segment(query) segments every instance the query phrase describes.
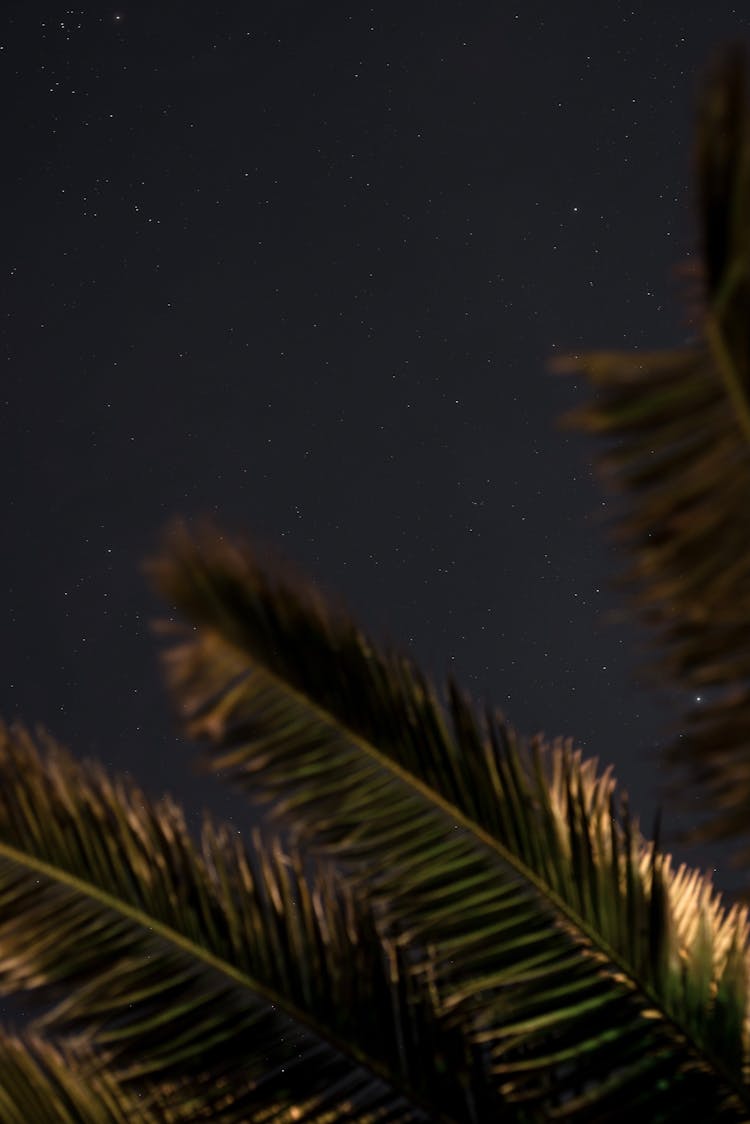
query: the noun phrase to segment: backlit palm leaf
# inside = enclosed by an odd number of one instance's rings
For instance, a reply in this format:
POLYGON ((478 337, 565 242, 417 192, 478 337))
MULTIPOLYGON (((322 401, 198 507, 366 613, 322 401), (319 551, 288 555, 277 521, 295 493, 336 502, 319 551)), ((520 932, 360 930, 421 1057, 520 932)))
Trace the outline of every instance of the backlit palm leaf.
POLYGON ((178 808, 167 798, 155 805, 125 779, 111 781, 96 765, 81 765, 50 742, 42 754, 23 730, 0 731, 0 994, 34 989, 50 1007, 33 1026, 56 1040, 82 1041, 105 1056, 112 1078, 142 1092, 160 1088, 179 1120, 245 1121, 470 1120, 474 1107, 486 1119, 494 1101, 479 1064, 481 1047, 469 1047, 458 1031, 438 1026, 424 993, 404 969, 404 951, 382 941, 363 899, 323 870, 303 877, 300 859, 257 837, 247 852, 236 833, 205 820, 200 849, 192 843, 178 808))
POLYGON ((626 577, 645 620, 653 626, 662 657, 658 675, 684 691, 686 712, 668 756, 675 768, 687 771, 704 795, 708 819, 689 836, 698 840, 735 839, 738 865, 750 866, 750 114, 746 97, 744 58, 734 53, 724 60, 704 94, 698 126, 697 169, 703 248, 703 301, 697 317, 698 339, 691 347, 655 353, 592 353, 557 362, 558 370, 584 372, 598 393, 592 403, 570 414, 568 421, 576 427, 614 439, 601 459, 608 476, 625 494, 626 504, 619 529, 631 552, 632 564, 626 577))
POLYGON ((300 581, 276 577, 259 565, 252 550, 229 545, 215 532, 193 538, 178 527, 151 569, 160 591, 191 621, 167 654, 168 677, 192 736, 208 740, 207 764, 234 779, 308 845, 328 854, 367 891, 394 945, 407 953, 414 975, 428 983, 439 1013, 485 1049, 496 1089, 522 1120, 629 1120, 639 1107, 653 1120, 746 1120, 750 1114, 748 1079, 747 926, 744 912, 723 910, 709 884, 692 871, 672 871, 669 859, 647 844, 615 797, 612 779, 565 745, 523 747, 500 717, 490 711, 480 717, 452 685, 446 709, 420 670, 402 656, 382 653, 353 623, 300 581))

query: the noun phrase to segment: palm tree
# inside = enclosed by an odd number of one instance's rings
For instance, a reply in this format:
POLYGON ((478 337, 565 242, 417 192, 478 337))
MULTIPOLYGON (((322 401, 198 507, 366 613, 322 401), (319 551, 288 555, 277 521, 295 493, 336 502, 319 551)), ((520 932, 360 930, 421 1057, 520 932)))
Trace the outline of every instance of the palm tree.
MULTIPOLYGON (((191 840, 178 807, 168 798, 152 805, 133 784, 76 761, 46 737, 38 744, 21 729, 3 731, 0 751, 0 982, 5 992, 34 991, 46 1007, 32 1026, 50 1051, 67 1052, 90 1099, 102 1088, 101 1118, 117 1120, 104 1097, 142 1098, 144 1119, 181 1120, 626 1120, 638 1106, 654 1120, 747 1118, 747 917, 740 908, 725 909, 706 879, 680 868, 644 839, 610 779, 566 744, 525 746, 495 711, 478 712, 451 682, 444 702, 409 659, 379 650, 340 610, 331 609, 312 588, 259 565, 252 550, 227 543, 217 531, 194 537, 177 527, 150 569, 155 582, 192 624, 169 627, 168 677, 191 735, 207 742, 206 762, 265 804, 270 822, 291 825, 290 841, 256 832, 248 849, 228 827, 205 820, 199 846, 191 840)), ((28 1119, 41 1086, 20 1079, 9 1087, 28 1119)), ((50 1096, 73 1098, 49 1069, 50 1096)))
POLYGON ((724 905, 706 877, 679 866, 644 836, 610 775, 566 742, 523 741, 493 707, 478 708, 453 682, 438 690, 409 658, 379 646, 312 586, 211 527, 195 533, 177 525, 148 569, 153 581, 185 623, 165 625, 167 679, 187 734, 203 744, 203 764, 240 786, 265 815, 248 846, 230 827, 205 818, 197 843, 171 797, 152 803, 133 783, 76 760, 44 734, 0 728, 0 992, 26 993, 39 1011, 27 1036, 0 1035, 0 1118, 10 1121, 105 1121, 338 1122, 630 1121, 637 1111, 653 1122, 750 1120, 750 1013, 748 1009, 748 917, 743 907, 724 905))

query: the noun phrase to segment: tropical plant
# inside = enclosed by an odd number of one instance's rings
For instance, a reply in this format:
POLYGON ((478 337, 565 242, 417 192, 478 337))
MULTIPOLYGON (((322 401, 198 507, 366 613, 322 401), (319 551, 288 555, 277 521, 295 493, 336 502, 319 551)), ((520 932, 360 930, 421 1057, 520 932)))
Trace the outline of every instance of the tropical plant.
MULTIPOLYGON (((744 54, 737 49, 723 57, 704 93, 697 129, 696 172, 702 245, 701 287, 695 311, 696 342, 682 348, 657 352, 599 352, 558 361, 560 371, 584 371, 596 390, 595 400, 568 415, 569 424, 610 438, 600 463, 607 479, 623 492, 625 507, 618 520, 618 533, 630 553, 631 565, 624 578, 645 621, 652 628, 661 657, 654 670, 657 682, 675 688, 682 700, 675 733, 666 755, 674 770, 673 795, 703 793, 706 815, 686 836, 696 842, 730 840, 735 844, 735 864, 750 869, 750 466, 750 134, 744 54)), ((695 799, 689 805, 694 820, 695 799)))
POLYGON ((137 1119, 147 1124, 166 1119, 159 1109, 165 1102, 163 1097, 154 1096, 150 1108, 135 1092, 124 1087, 97 1060, 91 1053, 80 1046, 76 1050, 69 1044, 53 1045, 37 1035, 16 1036, 2 1031, 0 1035, 0 1118, 6 1124, 101 1124, 103 1120, 127 1124, 137 1119))
MULTIPOLYGON (((478 708, 452 681, 439 691, 410 659, 379 646, 312 586, 210 527, 195 533, 176 525, 148 569, 154 583, 185 623, 165 625, 167 679, 187 734, 203 743, 203 764, 240 786, 263 813, 265 826, 244 843, 237 832, 206 817, 196 843, 171 797, 152 803, 132 782, 75 759, 46 736, 17 727, 0 729, 0 992, 26 993, 39 1009, 27 1038, 0 1035, 0 1117, 4 1121, 97 1121, 343 1122, 630 1121, 638 1111, 652 1121, 750 1121, 750 1031, 747 912, 724 905, 706 877, 680 866, 644 837, 610 775, 566 742, 523 741, 493 707, 478 708)), ((687 378, 700 387, 705 373, 697 360, 687 373, 665 363, 665 394, 687 378)), ((722 98, 736 98, 736 70, 730 70, 722 98)), ((730 351, 737 339, 724 324, 721 337, 730 351)), ((732 164, 732 145, 725 137, 723 162, 732 164)), ((741 569, 727 542, 724 562, 741 569)), ((687 435, 679 447, 686 454, 698 440, 687 435)))

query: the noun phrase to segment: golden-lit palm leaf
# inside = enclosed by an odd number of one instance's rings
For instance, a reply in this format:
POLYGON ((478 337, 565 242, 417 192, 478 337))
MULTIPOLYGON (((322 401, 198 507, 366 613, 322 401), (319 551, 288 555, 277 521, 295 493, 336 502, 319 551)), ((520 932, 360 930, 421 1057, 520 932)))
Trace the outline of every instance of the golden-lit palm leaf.
MULTIPOLYGON (((654 633, 662 658, 656 669, 660 679, 684 691, 684 717, 668 755, 674 769, 685 770, 700 789, 708 818, 688 836, 695 840, 735 839, 737 865, 750 866, 750 117, 745 88, 745 62, 739 53, 725 57, 705 92, 698 123, 697 168, 703 248, 703 301, 697 317, 698 338, 693 345, 673 351, 583 354, 555 362, 557 370, 584 372, 597 392, 593 401, 568 415, 568 424, 612 439, 601 459, 606 475, 626 496, 619 529, 633 562, 625 578, 634 590, 636 604, 654 633)), ((685 792, 684 776, 673 788, 685 792)))
POLYGON ((153 1089, 148 1100, 120 1084, 94 1054, 81 1047, 55 1046, 38 1035, 28 1034, 18 1036, 0 1029, 0 1120, 5 1124, 132 1124, 133 1120, 145 1124, 167 1124, 180 1119, 169 1110, 169 1096, 153 1089))
MULTIPOLYGON (((5 1124, 134 1124, 185 1124, 192 1120, 209 1118, 214 1121, 242 1120, 243 1124, 297 1124, 301 1119, 313 1124, 334 1124, 349 1117, 320 1103, 327 1098, 316 1097, 311 1102, 272 1103, 257 1111, 245 1109, 240 1112, 212 1108, 210 1116, 206 1117, 206 1105, 194 1100, 195 1087, 189 1079, 178 1085, 168 1084, 148 1088, 145 1095, 119 1082, 96 1052, 78 1043, 53 1044, 38 1034, 11 1034, 0 1029, 0 1120, 5 1124)), ((375 1124, 382 1116, 358 1116, 359 1124, 375 1124)), ((221 1097, 209 1099, 220 1107, 221 1097)))
POLYGON ((639 1107, 652 1121, 748 1118, 747 923, 742 911, 724 911, 709 884, 693 872, 671 870, 669 859, 647 844, 615 798, 613 781, 564 745, 523 747, 500 717, 489 711, 480 718, 454 686, 445 707, 424 675, 404 657, 380 652, 344 613, 332 610, 312 588, 260 566, 251 548, 230 546, 217 532, 194 537, 178 526, 150 568, 159 590, 191 623, 165 626, 179 637, 166 655, 168 677, 191 736, 208 740, 207 765, 235 780, 305 844, 325 852, 366 889, 395 945, 409 954, 415 976, 426 980, 441 1014, 486 1048, 496 1089, 522 1120, 629 1120, 639 1107))
POLYGON ((191 841, 178 808, 167 798, 154 805, 126 779, 109 780, 99 766, 79 764, 50 741, 42 754, 24 731, 0 732, 0 994, 34 989, 51 1008, 36 1019, 33 1027, 62 1040, 80 1039, 106 1055, 112 1076, 138 1089, 172 1088, 170 1102, 183 1120, 250 1121, 265 1110, 271 1120, 380 1119, 407 1121, 472 1119, 471 1101, 486 1118, 496 1101, 479 1065, 481 1047, 470 1047, 457 1030, 438 1026, 426 994, 402 967, 407 952, 382 941, 364 900, 323 869, 303 876, 300 858, 257 836, 247 851, 236 832, 205 819, 200 849, 191 841))

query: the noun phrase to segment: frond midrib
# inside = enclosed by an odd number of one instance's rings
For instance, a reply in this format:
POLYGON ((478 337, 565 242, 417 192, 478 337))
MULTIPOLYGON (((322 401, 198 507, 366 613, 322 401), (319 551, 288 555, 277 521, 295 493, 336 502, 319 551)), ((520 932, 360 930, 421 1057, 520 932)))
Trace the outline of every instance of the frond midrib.
MULTIPOLYGON (((0 858, 5 857, 18 864, 41 874, 57 884, 62 884, 107 908, 129 919, 230 980, 241 987, 259 996, 273 1008, 279 1008, 289 1017, 344 1056, 354 1059, 355 1064, 372 1073, 378 1080, 396 1091, 408 1101, 429 1114, 434 1113, 436 1107, 424 1101, 373 1058, 363 1052, 349 1040, 342 1039, 327 1027, 322 1026, 282 994, 276 992, 170 926, 136 907, 62 868, 20 850, 0 839, 0 858)), ((439 1119, 448 1124, 461 1124, 442 1113, 439 1119)))
POLYGON ((707 314, 704 327, 707 340, 712 353, 728 398, 732 406, 745 444, 750 447, 750 406, 737 375, 730 350, 727 346, 718 318, 715 314, 707 314))

